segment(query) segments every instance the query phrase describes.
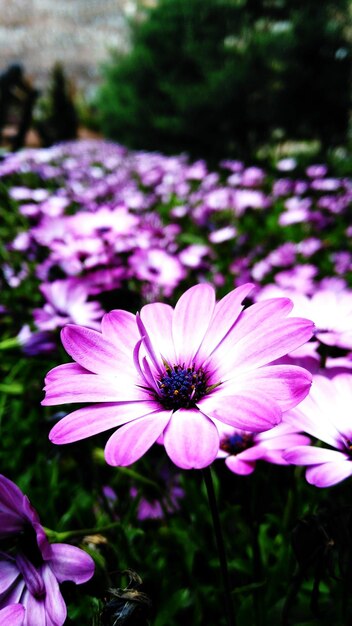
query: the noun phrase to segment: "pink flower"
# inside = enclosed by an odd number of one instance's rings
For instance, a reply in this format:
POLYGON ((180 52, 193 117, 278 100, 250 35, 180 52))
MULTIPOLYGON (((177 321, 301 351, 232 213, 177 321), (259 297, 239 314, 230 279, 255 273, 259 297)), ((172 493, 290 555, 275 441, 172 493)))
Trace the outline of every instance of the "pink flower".
POLYGON ((219 447, 219 435, 214 420, 219 420, 234 427, 258 432, 268 429, 281 421, 282 412, 297 405, 309 391, 312 376, 301 367, 267 364, 294 349, 312 337, 313 325, 309 320, 287 317, 293 306, 289 299, 275 299, 255 304, 243 311, 242 301, 253 288, 251 284, 242 285, 216 303, 214 289, 208 284, 199 284, 182 294, 174 309, 167 304, 157 303, 145 305, 137 316, 122 310, 115 310, 103 316, 101 333, 79 326, 69 325, 62 330, 61 337, 65 349, 76 362, 59 366, 47 373, 44 406, 76 402, 96 403, 66 416, 50 432, 51 441, 58 444, 73 442, 121 425, 108 441, 105 450, 105 458, 110 465, 129 465, 141 457, 161 437, 167 453, 176 465, 183 468, 200 468, 209 465, 216 457, 219 447))
POLYGON ((52 330, 59 328, 70 322, 78 323, 86 325, 92 328, 99 328, 101 318, 104 312, 97 301, 88 301, 88 289, 83 281, 75 278, 69 278, 62 280, 57 280, 51 283, 45 283, 40 286, 40 290, 47 300, 46 304, 41 308, 34 309, 33 313, 35 322, 39 329, 43 331, 52 330))
POLYGON ((67 544, 50 544, 36 512, 27 498, 14 483, 0 474, 0 539, 6 539, 6 552, 0 553, 0 624, 22 624, 21 617, 25 626, 63 626, 67 613, 65 603, 59 588, 59 583, 69 580, 79 584, 86 582, 94 575, 94 563, 91 557, 81 549, 67 544), (14 605, 19 604, 25 608, 25 612, 14 605))
POLYGON ((286 449, 296 445, 304 446, 310 443, 310 439, 299 432, 294 426, 282 422, 273 428, 263 433, 255 433, 232 428, 222 423, 218 429, 220 433, 220 449, 218 454, 218 458, 224 458, 226 466, 233 472, 240 475, 249 475, 255 470, 256 462, 261 460, 276 464, 285 465, 289 463, 283 458, 283 453, 286 449))
POLYGON ((352 426, 350 414, 352 401, 352 376, 349 372, 336 375, 332 380, 319 375, 315 376, 310 393, 298 408, 285 414, 285 421, 331 446, 331 448, 308 446, 295 446, 284 453, 285 459, 291 464, 308 466, 306 473, 306 478, 309 483, 319 487, 327 487, 338 483, 352 475, 352 426))
POLYGON ((129 265, 132 270, 138 279, 147 281, 161 288, 163 292, 166 296, 170 295, 181 280, 185 278, 186 273, 180 262, 176 256, 170 254, 162 249, 152 248, 146 249, 137 249, 131 256, 129 260, 129 265))

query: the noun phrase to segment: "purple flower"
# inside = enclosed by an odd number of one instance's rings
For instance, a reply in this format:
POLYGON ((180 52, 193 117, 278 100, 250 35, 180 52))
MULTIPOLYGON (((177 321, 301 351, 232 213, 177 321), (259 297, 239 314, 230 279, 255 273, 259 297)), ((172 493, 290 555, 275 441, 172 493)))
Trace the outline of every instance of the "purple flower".
POLYGON ((350 415, 350 409, 352 402, 352 375, 348 373, 341 373, 330 379, 317 375, 314 379, 310 393, 298 408, 288 412, 285 416, 285 421, 329 445, 335 449, 310 446, 295 446, 288 450, 284 454, 285 459, 292 464, 308 466, 306 473, 306 478, 309 483, 319 487, 327 487, 337 484, 352 475, 352 425, 350 415))
MULTIPOLYGON (((90 579, 94 572, 94 563, 91 557, 81 549, 67 544, 50 544, 36 512, 27 498, 14 483, 0 474, 0 540, 6 540, 6 552, 0 552, 0 608, 14 615, 19 620, 21 610, 10 606, 19 603, 25 608, 23 626, 61 626, 66 618, 66 606, 58 584, 68 580, 80 584, 90 579)), ((22 621, 5 623, 18 624, 22 621)), ((2 616, 0 611, 0 625, 2 616)))
POLYGON ((88 290, 84 282, 75 278, 71 278, 64 280, 57 280, 51 283, 45 283, 40 286, 40 289, 47 301, 41 309, 34 309, 33 314, 35 322, 38 328, 43 331, 53 330, 59 327, 60 328, 69 322, 80 323, 84 324, 92 328, 99 328, 101 318, 104 312, 97 301, 88 301, 88 290))
POLYGON ((47 331, 42 331, 32 332, 28 325, 24 325, 21 329, 17 336, 17 338, 21 346, 23 353, 29 356, 33 356, 54 351, 56 348, 56 344, 53 335, 47 331))
POLYGON ((138 520, 143 521, 149 519, 163 519, 168 514, 172 514, 180 509, 180 502, 184 497, 184 491, 179 483, 179 476, 170 474, 167 472, 162 472, 160 477, 164 486, 163 490, 165 491, 167 495, 157 498, 141 496, 137 488, 133 486, 130 491, 130 496, 133 498, 138 498, 137 511, 137 516, 138 520))
POLYGON ((146 249, 137 249, 129 260, 129 265, 138 279, 147 281, 161 289, 166 296, 170 295, 181 280, 185 278, 185 271, 177 257, 168 253, 164 250, 155 248, 150 248, 146 249))
POLYGON ((283 452, 288 448, 299 445, 303 446, 310 443, 310 439, 299 432, 298 428, 282 422, 273 428, 263 433, 254 433, 238 429, 232 428, 223 424, 219 427, 220 437, 220 449, 218 454, 218 458, 224 458, 226 466, 233 472, 240 475, 249 475, 255 470, 256 462, 261 460, 276 464, 287 465, 288 463, 283 456, 283 452))
POLYGON ((248 283, 232 291, 216 304, 214 289, 208 284, 200 284, 191 288, 182 295, 174 308, 164 303, 147 304, 137 316, 122 310, 115 310, 103 316, 101 333, 84 327, 69 325, 62 330, 61 337, 65 349, 76 362, 59 366, 47 373, 44 406, 76 402, 96 403, 66 416, 51 429, 50 438, 56 444, 73 442, 119 426, 108 441, 105 450, 105 458, 110 465, 129 465, 141 457, 157 440, 162 441, 171 460, 181 468, 203 468, 216 458, 219 447, 219 434, 214 420, 219 420, 234 427, 256 432, 268 429, 280 422, 282 412, 297 405, 308 393, 312 376, 301 367, 267 364, 296 348, 312 337, 313 325, 309 320, 288 316, 293 304, 286 298, 269 300, 255 304, 244 310, 241 303, 254 286, 248 283))

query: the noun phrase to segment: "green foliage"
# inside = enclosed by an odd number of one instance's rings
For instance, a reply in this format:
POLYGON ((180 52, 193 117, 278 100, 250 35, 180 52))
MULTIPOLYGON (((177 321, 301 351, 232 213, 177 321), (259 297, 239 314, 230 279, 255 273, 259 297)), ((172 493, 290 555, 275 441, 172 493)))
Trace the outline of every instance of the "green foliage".
POLYGON ((348 13, 347 0, 317 2, 292 0, 279 2, 219 0, 161 0, 134 28, 133 47, 129 55, 122 56, 115 53, 104 71, 104 80, 97 101, 103 131, 107 136, 133 148, 156 150, 168 153, 188 152, 193 156, 200 156, 214 162, 226 156, 247 156, 261 145, 270 141, 279 128, 282 137, 319 139, 323 146, 345 141, 346 137, 350 99, 348 86, 351 64, 349 45, 344 34, 344 22, 348 13))

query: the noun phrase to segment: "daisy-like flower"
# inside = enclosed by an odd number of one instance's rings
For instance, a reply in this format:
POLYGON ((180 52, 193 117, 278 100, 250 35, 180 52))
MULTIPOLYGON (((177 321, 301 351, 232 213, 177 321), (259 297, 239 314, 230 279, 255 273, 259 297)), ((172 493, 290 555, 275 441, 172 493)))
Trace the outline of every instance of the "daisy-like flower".
POLYGON ((331 446, 331 448, 298 445, 293 447, 285 452, 284 457, 288 462, 297 465, 308 466, 306 473, 306 478, 309 483, 318 487, 327 487, 337 484, 352 475, 352 426, 350 412, 352 400, 352 375, 348 373, 341 373, 330 379, 316 374, 310 393, 300 406, 287 413, 284 418, 286 422, 307 433, 319 440, 331 446))
POLYGON ((280 465, 289 465, 283 455, 285 450, 297 445, 304 446, 310 444, 310 439, 306 436, 300 433, 295 426, 282 422, 268 431, 260 433, 254 433, 238 429, 235 429, 223 424, 219 425, 218 429, 220 434, 220 448, 218 454, 218 459, 223 458, 227 467, 233 472, 240 475, 248 475, 254 472, 256 466, 256 462, 260 460, 280 465))
POLYGON ((94 572, 94 561, 85 551, 67 544, 50 544, 36 512, 27 498, 14 483, 0 474, 0 543, 2 551, 0 553, 0 624, 31 626, 63 626, 67 613, 65 603, 59 588, 59 583, 70 580, 80 585, 90 579, 94 572), (4 540, 6 549, 1 546, 4 540), (23 609, 18 608, 18 604, 22 605, 23 609))
POLYGON ((182 468, 203 468, 216 458, 219 447, 219 435, 215 422, 219 420, 234 427, 256 432, 269 429, 281 421, 282 412, 296 406, 308 393, 312 377, 305 369, 290 365, 269 365, 271 361, 297 348, 312 336, 313 323, 305 319, 288 316, 293 306, 289 298, 273 299, 255 304, 244 310, 241 303, 253 288, 251 284, 242 285, 216 303, 214 289, 208 284, 200 284, 189 289, 181 297, 174 308, 164 303, 146 304, 136 316, 124 310, 114 310, 103 317, 101 332, 70 324, 61 331, 62 342, 67 352, 77 362, 60 365, 47 373, 44 406, 76 402, 95 403, 65 416, 51 431, 50 438, 56 445, 73 442, 119 426, 108 441, 105 450, 105 458, 110 465, 128 465, 136 461, 157 441, 164 444, 167 454, 176 465, 182 468))

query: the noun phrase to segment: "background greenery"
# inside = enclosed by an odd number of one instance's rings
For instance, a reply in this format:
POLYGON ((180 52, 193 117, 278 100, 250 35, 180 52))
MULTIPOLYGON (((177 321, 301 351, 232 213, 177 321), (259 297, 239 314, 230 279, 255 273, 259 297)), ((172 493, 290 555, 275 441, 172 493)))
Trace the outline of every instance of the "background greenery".
POLYGON ((166 153, 188 152, 193 156, 201 156, 214 163, 225 156, 247 157, 264 144, 276 140, 318 140, 321 151, 347 142, 351 90, 350 86, 351 70, 351 9, 349 0, 161 0, 133 25, 132 51, 125 56, 115 53, 105 68, 97 105, 104 134, 132 148, 160 150, 166 153))

